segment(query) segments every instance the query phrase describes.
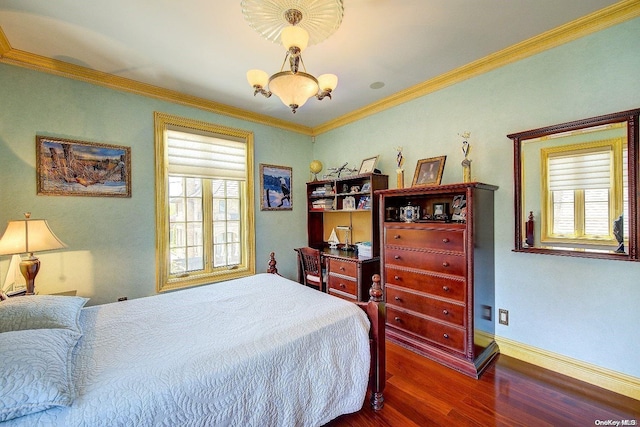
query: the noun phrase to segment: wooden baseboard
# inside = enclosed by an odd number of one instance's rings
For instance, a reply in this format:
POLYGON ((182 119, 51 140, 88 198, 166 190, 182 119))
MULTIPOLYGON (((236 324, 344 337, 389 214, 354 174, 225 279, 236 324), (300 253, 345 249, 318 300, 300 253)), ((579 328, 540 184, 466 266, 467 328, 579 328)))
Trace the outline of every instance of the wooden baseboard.
POLYGON ((640 378, 635 377, 604 368, 571 358, 534 347, 496 335, 495 339, 498 344, 501 353, 506 355, 544 368, 620 394, 640 401, 640 378))

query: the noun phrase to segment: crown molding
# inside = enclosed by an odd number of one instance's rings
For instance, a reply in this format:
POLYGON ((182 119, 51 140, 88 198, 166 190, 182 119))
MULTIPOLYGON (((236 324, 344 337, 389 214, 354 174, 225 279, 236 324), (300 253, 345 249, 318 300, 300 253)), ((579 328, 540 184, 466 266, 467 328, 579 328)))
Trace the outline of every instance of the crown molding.
POLYGON ((362 119, 369 116, 410 101, 479 75, 534 55, 585 36, 640 16, 640 3, 636 0, 623 0, 608 7, 536 36, 431 79, 396 93, 388 97, 318 126, 313 129, 315 136, 362 119))
POLYGON ((153 98, 200 109, 219 114, 311 136, 316 136, 426 95, 471 78, 596 32, 640 16, 640 3, 636 0, 623 0, 610 6, 485 57, 426 81, 396 93, 390 96, 313 128, 241 109, 220 103, 143 83, 121 77, 29 53, 12 48, 0 26, 0 62, 49 73, 153 98))

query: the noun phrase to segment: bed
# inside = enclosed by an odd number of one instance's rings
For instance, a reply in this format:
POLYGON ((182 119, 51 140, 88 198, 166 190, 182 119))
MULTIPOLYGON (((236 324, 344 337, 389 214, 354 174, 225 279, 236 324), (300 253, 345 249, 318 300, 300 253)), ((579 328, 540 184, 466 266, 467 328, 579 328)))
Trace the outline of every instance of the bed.
MULTIPOLYGON (((358 306, 278 276, 275 259, 272 253, 267 273, 172 293, 84 308, 86 299, 78 297, 32 296, 12 298, 0 304, 0 418, 9 426, 59 425, 64 426, 217 426, 320 426, 340 415, 360 410, 370 389, 370 403, 376 410, 383 406, 384 370, 384 305, 375 301, 358 306)), ((380 281, 377 277, 371 299, 381 301, 380 281)))

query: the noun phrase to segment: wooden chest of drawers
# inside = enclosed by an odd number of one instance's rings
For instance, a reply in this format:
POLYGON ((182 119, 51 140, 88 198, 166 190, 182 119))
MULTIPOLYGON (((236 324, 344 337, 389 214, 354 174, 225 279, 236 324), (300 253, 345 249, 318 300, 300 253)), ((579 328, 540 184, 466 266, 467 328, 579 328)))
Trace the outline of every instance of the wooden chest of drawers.
POLYGON ((418 222, 385 221, 381 226, 381 273, 387 307, 387 338, 466 374, 477 378, 498 351, 494 340, 493 225, 493 193, 497 187, 476 183, 466 183, 442 186, 378 191, 380 215, 406 205, 419 206, 422 217, 428 216, 434 203, 454 206, 454 199, 464 200, 466 207, 464 219, 458 222, 429 220, 418 222))
POLYGON ((327 275, 327 292, 333 295, 353 302, 360 301, 366 301, 370 298, 368 292, 371 285, 371 277, 375 274, 379 274, 379 257, 364 258, 360 258, 356 256, 349 257, 338 251, 324 250, 322 255, 325 260, 327 275))

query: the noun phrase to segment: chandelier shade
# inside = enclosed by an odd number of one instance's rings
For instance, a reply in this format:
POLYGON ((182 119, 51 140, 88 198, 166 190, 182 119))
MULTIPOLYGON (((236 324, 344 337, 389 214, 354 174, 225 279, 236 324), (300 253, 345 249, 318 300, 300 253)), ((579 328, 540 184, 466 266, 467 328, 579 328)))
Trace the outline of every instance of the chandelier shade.
POLYGON ((296 109, 304 105, 309 98, 318 94, 319 87, 317 79, 312 75, 302 72, 294 73, 290 71, 282 71, 271 76, 269 80, 269 90, 274 94, 278 96, 285 105, 293 109, 296 109))

